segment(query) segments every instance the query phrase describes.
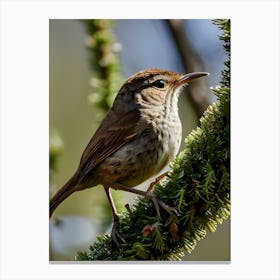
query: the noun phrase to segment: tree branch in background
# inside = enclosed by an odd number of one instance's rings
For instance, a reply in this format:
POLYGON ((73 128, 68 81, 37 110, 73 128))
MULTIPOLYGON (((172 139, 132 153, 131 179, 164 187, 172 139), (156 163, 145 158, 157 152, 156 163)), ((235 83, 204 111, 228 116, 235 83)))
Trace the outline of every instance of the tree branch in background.
POLYGON ((95 19, 91 20, 83 20, 81 21, 84 25, 88 34, 86 44, 89 50, 89 62, 93 71, 93 75, 90 81, 90 84, 92 88, 92 92, 89 96, 90 103, 97 109, 101 109, 102 111, 98 116, 98 121, 100 121, 111 107, 116 93, 120 87, 123 80, 120 73, 120 63, 117 54, 120 50, 120 44, 116 43, 112 31, 113 21, 105 19, 100 20, 95 19))
MULTIPOLYGON (((199 55, 192 46, 191 42, 189 41, 185 31, 184 20, 166 20, 167 25, 170 31, 170 33, 175 43, 184 68, 187 73, 198 71, 205 71, 204 66, 202 60, 199 55)), ((200 118, 205 110, 208 108, 209 102, 206 94, 208 90, 205 80, 201 79, 196 81, 195 83, 191 83, 188 88, 189 94, 185 95, 191 102, 195 110, 197 117, 200 118)))

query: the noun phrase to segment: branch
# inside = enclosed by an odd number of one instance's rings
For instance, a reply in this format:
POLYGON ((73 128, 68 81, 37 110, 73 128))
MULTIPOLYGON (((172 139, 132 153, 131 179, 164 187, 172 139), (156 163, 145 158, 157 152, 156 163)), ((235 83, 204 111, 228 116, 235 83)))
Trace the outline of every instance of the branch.
POLYGON ((89 96, 90 103, 103 111, 99 116, 99 120, 103 118, 105 114, 111 107, 115 95, 122 83, 122 78, 120 74, 120 63, 117 54, 121 48, 120 44, 116 43, 111 30, 114 21, 105 19, 99 20, 82 20, 87 32, 87 38, 86 43, 89 50, 90 58, 90 65, 94 74, 90 82, 92 88, 92 92, 89 96))
MULTIPOLYGON (((137 197, 135 203, 130 210, 121 214, 120 219, 120 233, 126 242, 118 248, 110 241, 110 236, 106 234, 99 236, 97 241, 93 244, 87 252, 79 252, 75 260, 181 260, 185 251, 190 252, 194 249, 197 242, 206 235, 206 227, 213 233, 218 225, 227 219, 230 213, 230 89, 230 63, 228 59, 225 69, 222 74, 221 86, 217 87, 212 90, 218 97, 217 101, 207 109, 200 120, 200 126, 185 138, 186 147, 172 163, 170 173, 154 187, 155 194, 168 205, 176 209, 179 215, 169 215, 163 209, 161 213, 162 221, 157 221, 155 209, 152 202, 142 197, 137 197)), ((215 20, 214 22, 225 32, 220 38, 225 41, 225 51, 230 55, 230 20, 215 20)))
MULTIPOLYGON (((166 20, 166 22, 177 48, 177 50, 181 58, 182 63, 184 68, 187 73, 198 71, 202 71, 203 67, 203 62, 199 55, 192 46, 191 42, 189 41, 187 36, 185 32, 184 21, 182 20, 166 20)), ((206 83, 204 79, 202 79, 190 84, 188 90, 189 94, 185 95, 191 102, 195 110, 197 117, 200 118, 209 105, 208 97, 204 94, 207 92, 206 83)))

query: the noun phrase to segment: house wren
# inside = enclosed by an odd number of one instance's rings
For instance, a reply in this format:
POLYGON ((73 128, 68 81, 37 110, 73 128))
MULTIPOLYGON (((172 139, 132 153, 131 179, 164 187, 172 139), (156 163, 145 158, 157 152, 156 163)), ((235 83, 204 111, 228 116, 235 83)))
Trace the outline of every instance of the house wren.
POLYGON ((133 188, 156 174, 176 156, 180 146, 182 134, 181 122, 178 113, 178 96, 184 86, 192 80, 208 75, 206 72, 198 72, 182 75, 169 71, 158 69, 147 69, 132 75, 121 87, 115 99, 112 107, 89 142, 82 155, 78 169, 66 184, 50 199, 50 216, 62 201, 74 192, 102 184, 107 195, 112 210, 114 221, 112 232, 112 240, 118 244, 117 237, 121 238, 118 233, 118 216, 111 197, 109 188, 126 191, 145 196, 153 201, 159 218, 159 205, 170 212, 170 208, 156 197, 153 192, 147 192, 139 190, 133 188))

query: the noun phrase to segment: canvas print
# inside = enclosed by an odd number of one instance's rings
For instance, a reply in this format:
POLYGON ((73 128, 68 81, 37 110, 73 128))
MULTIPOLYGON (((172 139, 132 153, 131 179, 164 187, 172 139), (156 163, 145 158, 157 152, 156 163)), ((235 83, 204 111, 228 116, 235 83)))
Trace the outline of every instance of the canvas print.
POLYGON ((92 19, 82 20, 50 19, 49 25, 50 145, 49 149, 50 165, 49 226, 49 258, 50 262, 69 261, 168 261, 185 262, 189 261, 230 262, 230 19, 224 19, 92 19))

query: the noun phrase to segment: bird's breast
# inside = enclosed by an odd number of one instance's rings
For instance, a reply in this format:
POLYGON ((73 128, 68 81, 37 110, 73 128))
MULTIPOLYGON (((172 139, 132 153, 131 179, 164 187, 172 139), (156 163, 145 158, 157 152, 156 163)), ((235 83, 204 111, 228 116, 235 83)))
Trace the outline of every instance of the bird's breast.
POLYGON ((170 116, 167 119, 161 118, 156 119, 152 122, 147 123, 146 128, 132 141, 126 144, 113 154, 102 162, 98 168, 98 173, 101 174, 100 178, 100 183, 104 185, 112 184, 114 182, 133 187, 138 185, 153 176, 159 173, 177 154, 180 146, 182 132, 180 119, 175 117, 170 116))

